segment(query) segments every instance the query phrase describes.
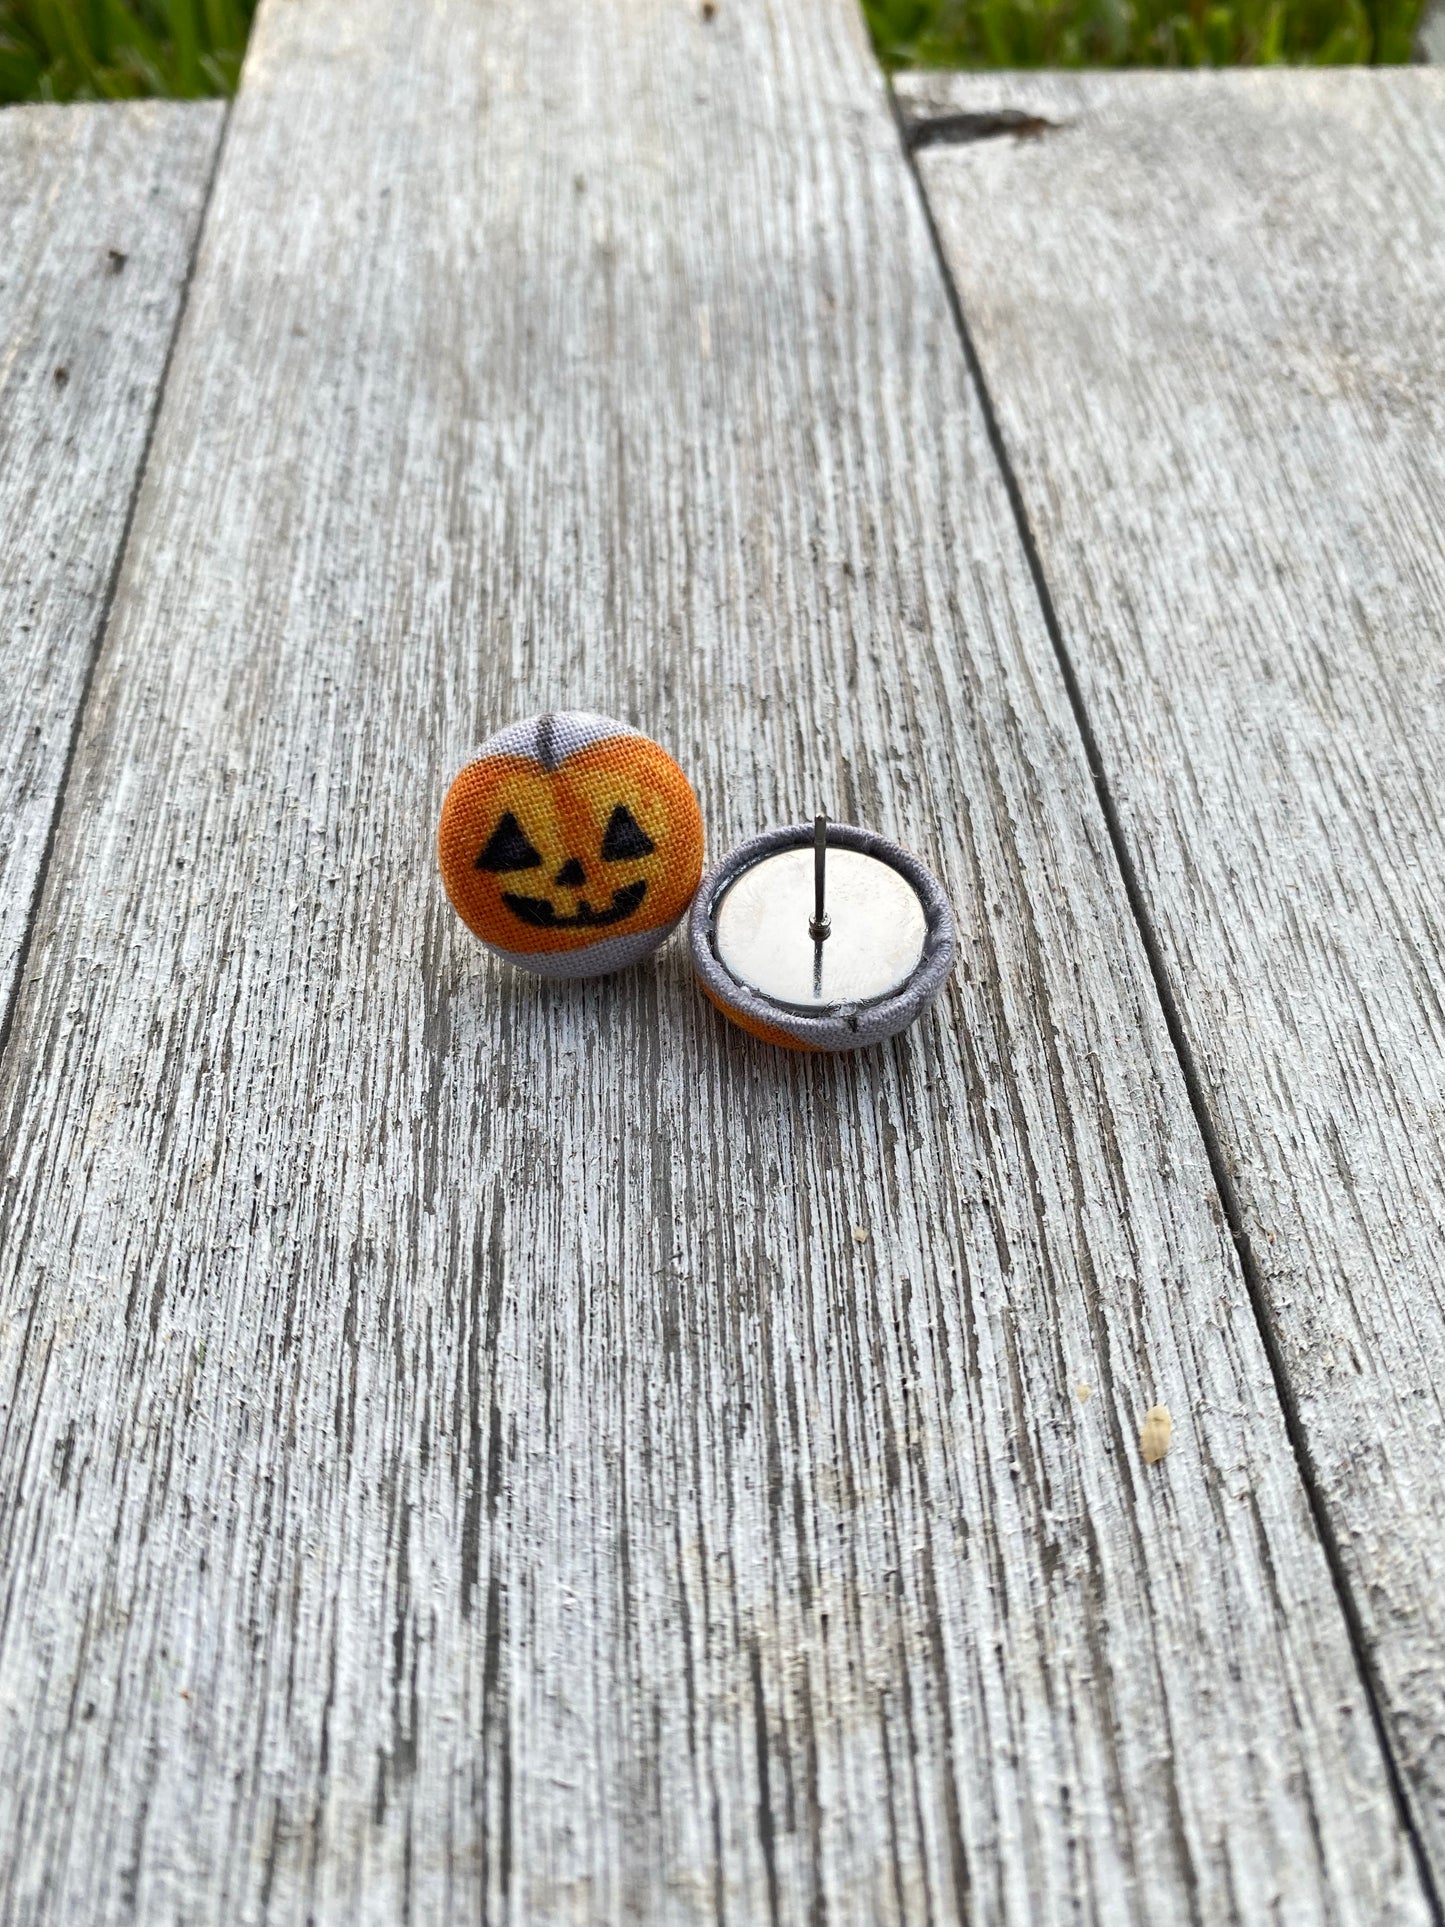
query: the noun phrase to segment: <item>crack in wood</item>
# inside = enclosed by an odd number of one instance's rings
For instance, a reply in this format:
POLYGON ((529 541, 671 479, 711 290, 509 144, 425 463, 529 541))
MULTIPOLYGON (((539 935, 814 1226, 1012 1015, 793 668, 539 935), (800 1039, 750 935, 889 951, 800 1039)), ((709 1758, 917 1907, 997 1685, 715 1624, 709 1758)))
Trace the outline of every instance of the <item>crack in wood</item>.
POLYGON ((987 112, 957 112, 903 123, 906 143, 911 153, 935 145, 961 145, 1009 136, 1032 139, 1061 130, 1069 123, 1059 122, 1014 107, 987 112))

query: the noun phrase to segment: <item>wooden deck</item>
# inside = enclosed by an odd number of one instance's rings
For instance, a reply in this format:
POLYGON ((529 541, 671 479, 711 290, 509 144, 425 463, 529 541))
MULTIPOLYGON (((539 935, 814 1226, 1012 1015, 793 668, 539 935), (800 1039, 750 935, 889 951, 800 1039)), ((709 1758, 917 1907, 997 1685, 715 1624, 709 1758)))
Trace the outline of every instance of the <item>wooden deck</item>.
POLYGON ((890 97, 849 0, 266 1, 236 104, 0 113, 0 1923, 1140 1922, 1439 1923, 1445 1847, 1445 74, 907 78, 890 97), (598 707, 654 732, 695 777, 713 850, 822 803, 911 844, 944 876, 961 917, 960 967, 933 1016, 854 1061, 796 1060, 731 1032, 694 991, 679 942, 628 976, 575 988, 524 981, 489 961, 446 908, 430 847, 447 779, 491 726, 549 706, 598 707), (1138 1429, 1156 1402, 1173 1413, 1172 1451, 1146 1465, 1138 1429))

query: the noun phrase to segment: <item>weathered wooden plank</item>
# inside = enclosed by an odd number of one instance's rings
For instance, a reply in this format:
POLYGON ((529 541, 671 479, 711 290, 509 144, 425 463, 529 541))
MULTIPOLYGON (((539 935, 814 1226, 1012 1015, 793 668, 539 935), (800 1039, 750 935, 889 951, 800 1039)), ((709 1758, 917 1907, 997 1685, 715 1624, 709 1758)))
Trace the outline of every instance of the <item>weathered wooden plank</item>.
POLYGON ((179 305, 222 122, 218 104, 13 109, 0 113, 0 1039, 12 1006, 15 980, 83 689, 94 655, 179 305))
POLYGON ((4 1446, 7 1898, 15 1919, 599 1920, 1219 1918, 1239 1909, 1301 1921, 1425 1918, 1353 1661, 901 151, 854 9, 842 0, 734 0, 708 21, 685 3, 275 1, 262 11, 66 805, 5 1080, 4 1446), (945 1006, 900 1044, 853 1063, 791 1061, 728 1031, 693 992, 678 945, 628 978, 570 989, 509 977, 453 921, 433 872, 432 828, 448 776, 489 723, 564 701, 645 721, 694 769, 719 844, 822 798, 927 852, 963 908, 963 959, 945 1006), (1147 1468, 1135 1435, 1156 1400, 1175 1414, 1171 1455, 1147 1468))
POLYGON ((1067 125, 1038 139, 923 150, 919 158, 1172 982, 1298 1405, 1299 1419, 1388 1705, 1390 1729, 1437 1866, 1445 1873, 1445 1029, 1440 999, 1445 760, 1445 74, 1400 71, 1302 74, 907 82, 909 108, 982 111, 1008 106, 1067 125))

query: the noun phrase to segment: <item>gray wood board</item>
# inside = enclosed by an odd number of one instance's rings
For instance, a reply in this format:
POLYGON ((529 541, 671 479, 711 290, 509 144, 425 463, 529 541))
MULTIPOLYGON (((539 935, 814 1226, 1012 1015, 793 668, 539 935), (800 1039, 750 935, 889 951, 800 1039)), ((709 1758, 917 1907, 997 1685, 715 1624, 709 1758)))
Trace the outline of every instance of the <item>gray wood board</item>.
POLYGON ((1441 1005, 1445 850, 1445 73, 1401 71, 907 81, 900 90, 910 113, 1021 111, 1063 124, 1060 132, 922 150, 919 160, 1177 998, 1279 1340, 1311 1459, 1388 1705, 1389 1725, 1435 1865, 1445 1877, 1445 1027, 1441 1005))
POLYGON ((0 1037, 3 1033, 80 702, 95 651, 189 264, 224 110, 209 103, 13 108, 0 113, 0 1037))
POLYGON ((727 0, 709 22, 688 4, 270 2, 258 20, 60 830, 4 1084, 4 1703, 10 1919, 623 1920, 1216 1919, 1242 1909, 1300 1922, 1426 1918, 1352 1656, 880 80, 847 0, 727 0), (964 915, 961 966, 940 1010, 898 1044, 851 1063, 789 1058, 729 1030, 694 991, 680 946, 625 978, 570 990, 509 975, 453 919, 434 876, 433 827, 447 779, 489 726, 553 705, 591 705, 649 725, 695 773, 715 848, 822 801, 906 840, 939 867, 964 915), (1147 1468, 1136 1432, 1156 1399, 1175 1414, 1172 1454, 1147 1468))

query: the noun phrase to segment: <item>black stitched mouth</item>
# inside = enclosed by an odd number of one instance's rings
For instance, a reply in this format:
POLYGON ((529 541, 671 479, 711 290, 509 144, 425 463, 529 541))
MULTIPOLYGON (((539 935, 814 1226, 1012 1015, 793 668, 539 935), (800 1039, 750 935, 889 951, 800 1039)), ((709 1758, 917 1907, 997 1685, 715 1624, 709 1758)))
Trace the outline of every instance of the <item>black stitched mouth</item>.
POLYGON ((632 914, 642 902, 647 890, 647 879, 641 879, 614 892, 610 908, 595 911, 584 898, 579 901, 576 912, 569 916, 560 915, 550 900, 503 892, 501 900, 520 921, 532 927, 547 929, 590 928, 613 924, 632 914))

